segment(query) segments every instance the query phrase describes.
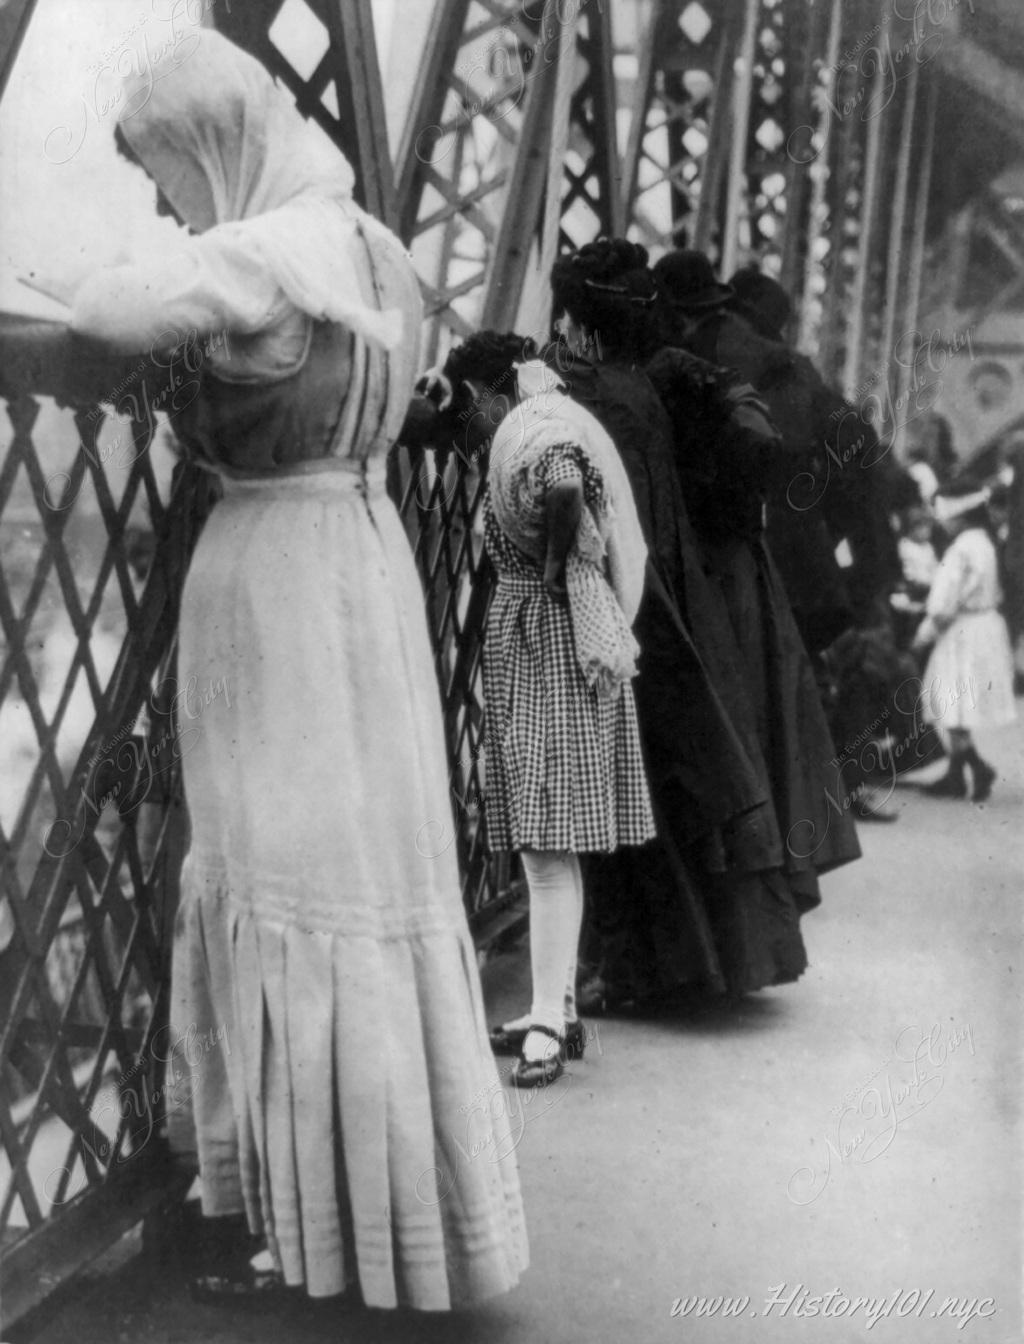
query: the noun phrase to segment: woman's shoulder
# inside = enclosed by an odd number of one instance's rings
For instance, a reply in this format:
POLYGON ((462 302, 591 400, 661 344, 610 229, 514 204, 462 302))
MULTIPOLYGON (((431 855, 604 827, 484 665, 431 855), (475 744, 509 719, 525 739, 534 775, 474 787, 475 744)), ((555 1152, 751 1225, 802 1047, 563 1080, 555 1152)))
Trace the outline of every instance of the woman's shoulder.
POLYGON ((956 543, 960 544, 963 551, 973 556, 984 558, 995 557, 995 545, 989 531, 982 527, 973 527, 964 530, 956 539, 956 543))
POLYGON ((653 383, 644 370, 628 364, 608 362, 597 366, 588 403, 599 421, 610 429, 613 438, 620 448, 636 442, 648 442, 659 435, 671 439, 671 429, 663 403, 653 383))
POLYGON ((944 553, 943 562, 946 568, 953 568, 963 571, 975 571, 994 566, 996 562, 995 546, 987 530, 980 527, 972 527, 960 532, 951 542, 944 553))
POLYGON ((676 378, 681 378, 698 386, 718 383, 725 371, 719 367, 683 348, 671 345, 661 346, 650 358, 645 365, 646 375, 654 381, 666 375, 676 378))

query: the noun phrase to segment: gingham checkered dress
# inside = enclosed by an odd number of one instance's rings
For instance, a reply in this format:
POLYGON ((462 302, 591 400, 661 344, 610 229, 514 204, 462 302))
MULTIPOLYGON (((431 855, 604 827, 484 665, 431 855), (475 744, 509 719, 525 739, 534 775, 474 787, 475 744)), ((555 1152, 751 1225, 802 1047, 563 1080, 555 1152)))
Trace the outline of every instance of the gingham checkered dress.
MULTIPOLYGON (((603 700, 586 682, 578 664, 568 608, 546 593, 541 567, 512 542, 498 525, 488 491, 484 505, 486 547, 499 575, 484 642, 484 679, 486 714, 486 811, 491 848, 609 852, 621 846, 641 844, 656 834, 641 752, 632 686, 626 682, 615 700, 603 700)), ((546 492, 560 482, 583 479, 585 505, 600 509, 603 497, 602 478, 579 446, 568 444, 547 449, 535 478, 540 487, 529 507, 543 511, 546 492)))

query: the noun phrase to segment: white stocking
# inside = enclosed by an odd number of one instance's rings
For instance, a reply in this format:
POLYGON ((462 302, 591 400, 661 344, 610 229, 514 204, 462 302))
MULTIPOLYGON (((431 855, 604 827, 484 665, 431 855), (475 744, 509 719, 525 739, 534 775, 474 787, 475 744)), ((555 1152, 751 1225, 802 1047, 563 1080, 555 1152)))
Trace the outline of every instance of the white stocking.
MULTIPOLYGON (((530 894, 530 941, 533 994, 530 1021, 546 1027, 562 1035, 566 1023, 567 975, 574 986, 583 901, 582 880, 578 857, 573 853, 544 852, 523 850, 522 859, 530 894)), ((555 1043, 543 1033, 529 1032, 522 1051, 527 1060, 541 1058, 555 1048, 555 1043)))

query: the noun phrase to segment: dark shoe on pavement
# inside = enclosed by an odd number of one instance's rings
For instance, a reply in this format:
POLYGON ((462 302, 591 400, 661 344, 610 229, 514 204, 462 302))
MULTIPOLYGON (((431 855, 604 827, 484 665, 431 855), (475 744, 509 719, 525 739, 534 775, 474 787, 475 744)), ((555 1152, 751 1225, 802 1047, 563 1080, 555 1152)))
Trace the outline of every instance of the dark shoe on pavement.
POLYGON ((565 1037, 545 1026, 534 1024, 529 1030, 539 1032, 559 1043, 559 1049, 551 1051, 539 1060, 526 1060, 521 1052, 511 1072, 509 1080, 514 1087, 524 1089, 547 1085, 557 1080, 564 1071, 565 1037))
MULTIPOLYGON (((519 1028, 508 1028, 502 1025, 492 1029, 489 1034, 492 1051, 497 1054, 508 1055, 519 1054, 529 1029, 519 1028)), ((586 1032, 583 1022, 576 1020, 566 1026, 564 1041, 564 1053, 567 1060, 583 1058, 586 1038, 586 1032)))
POLYGON ((974 785, 972 795, 972 802, 983 802, 987 800, 991 793, 993 785, 997 777, 997 772, 985 762, 980 760, 973 767, 974 785))

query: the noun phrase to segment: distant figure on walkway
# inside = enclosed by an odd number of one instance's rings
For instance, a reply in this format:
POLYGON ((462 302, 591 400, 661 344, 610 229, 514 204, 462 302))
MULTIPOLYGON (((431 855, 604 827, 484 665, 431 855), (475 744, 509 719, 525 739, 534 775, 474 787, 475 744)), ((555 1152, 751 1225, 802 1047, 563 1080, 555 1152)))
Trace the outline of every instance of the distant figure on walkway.
POLYGON ((997 776, 993 767, 980 757, 971 735, 978 728, 1003 726, 1016 720, 1012 656, 1006 624, 999 610, 1001 598, 996 551, 989 527, 988 492, 966 477, 936 495, 935 512, 939 524, 950 539, 928 596, 925 616, 915 638, 915 647, 923 649, 934 643, 925 671, 922 698, 924 714, 948 743, 950 759, 947 774, 924 790, 934 796, 967 797, 966 768, 971 770, 973 802, 986 801, 997 776))
POLYGON ((258 62, 213 31, 203 29, 192 52, 143 91, 127 88, 118 132, 124 149, 156 183, 163 205, 195 232, 159 261, 95 273, 76 294, 73 327, 124 353, 192 341, 190 396, 169 400, 176 433, 196 462, 220 476, 224 491, 203 531, 184 587, 177 676, 230 691, 209 704, 182 766, 192 831, 175 931, 172 1020, 173 1065, 192 1079, 191 1105, 171 1114, 173 1140, 198 1150, 204 1212, 262 1232, 278 1269, 264 1274, 245 1257, 208 1264, 196 1290, 226 1301, 285 1282, 320 1298, 360 1289, 366 1305, 443 1310, 511 1289, 528 1260, 509 1123, 480 1100, 499 1088, 485 1029, 479 981, 452 849, 428 854, 420 834, 449 802, 440 708, 419 583, 404 531, 384 488, 384 457, 405 415, 417 366, 421 308, 417 281, 400 242, 352 202, 352 170, 258 62), (198 1060, 187 1042, 208 1041, 198 1060))

